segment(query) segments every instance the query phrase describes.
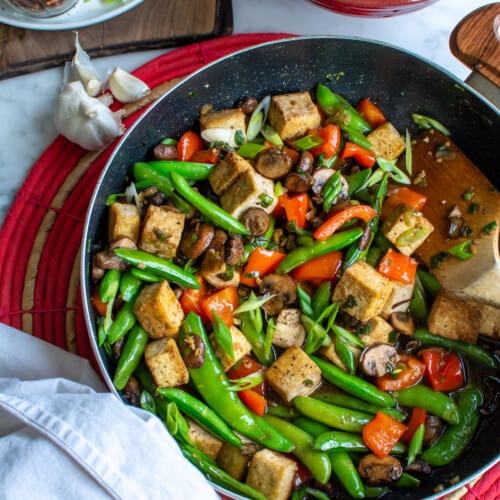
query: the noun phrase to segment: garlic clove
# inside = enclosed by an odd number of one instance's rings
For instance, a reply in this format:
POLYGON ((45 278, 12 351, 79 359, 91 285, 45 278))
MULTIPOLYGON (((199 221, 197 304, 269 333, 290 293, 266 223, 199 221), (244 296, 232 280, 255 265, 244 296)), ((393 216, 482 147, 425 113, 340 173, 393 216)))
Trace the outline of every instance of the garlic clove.
POLYGON ((62 90, 56 100, 54 118, 55 127, 58 132, 69 140, 88 150, 95 151, 100 149, 124 133, 124 128, 118 114, 113 112, 98 99, 88 96, 81 81, 69 82, 62 90))
POLYGON ((150 88, 140 79, 118 67, 116 67, 108 79, 108 86, 112 94, 115 98, 123 103, 127 103, 136 101, 147 95, 150 91, 150 88))

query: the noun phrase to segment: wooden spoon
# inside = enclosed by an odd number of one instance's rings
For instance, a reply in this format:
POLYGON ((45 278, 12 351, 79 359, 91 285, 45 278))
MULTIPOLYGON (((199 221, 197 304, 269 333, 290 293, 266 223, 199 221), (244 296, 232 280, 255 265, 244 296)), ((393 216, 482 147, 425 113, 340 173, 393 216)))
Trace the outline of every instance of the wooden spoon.
POLYGON ((484 303, 500 308, 500 265, 499 252, 500 194, 485 176, 458 148, 448 137, 432 129, 418 137, 412 148, 413 160, 414 189, 429 196, 422 212, 436 228, 423 244, 417 249, 416 254, 427 265, 432 268, 431 260, 437 255, 466 240, 471 240, 475 256, 465 261, 449 255, 432 271, 448 293, 464 300, 484 303), (448 216, 454 207, 462 214, 464 224, 470 228, 470 235, 453 239, 448 236, 449 220, 448 216), (441 160, 436 158, 436 152, 444 147, 445 154, 441 160), (466 199, 465 193, 471 193, 472 199, 466 199))

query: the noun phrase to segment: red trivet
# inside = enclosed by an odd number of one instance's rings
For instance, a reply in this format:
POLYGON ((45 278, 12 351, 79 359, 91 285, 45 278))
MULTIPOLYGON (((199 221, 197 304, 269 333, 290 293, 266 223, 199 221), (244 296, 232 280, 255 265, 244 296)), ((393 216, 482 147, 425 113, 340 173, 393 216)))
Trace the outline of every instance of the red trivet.
MULTIPOLYGON (((98 153, 89 153, 59 135, 33 166, 7 215, 0 232, 0 321, 93 361, 83 314, 79 284, 79 253, 84 222, 89 202, 98 178, 118 141, 98 153)), ((128 128, 136 121, 152 102, 162 95, 179 80, 214 60, 246 47, 289 36, 282 33, 261 33, 228 36, 185 46, 154 59, 136 70, 134 74, 147 83, 153 90, 150 96, 139 103, 124 107, 126 116, 125 124, 128 128)), ((494 466, 473 486, 468 485, 461 494, 452 497, 467 500, 500 498, 500 466, 494 466)))

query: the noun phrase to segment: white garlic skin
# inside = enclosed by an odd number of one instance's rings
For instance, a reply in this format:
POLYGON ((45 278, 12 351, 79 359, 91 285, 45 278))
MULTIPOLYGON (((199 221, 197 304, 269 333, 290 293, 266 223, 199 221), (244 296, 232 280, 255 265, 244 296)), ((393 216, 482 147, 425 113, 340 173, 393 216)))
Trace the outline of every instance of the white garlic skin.
POLYGON ((56 130, 63 136, 87 150, 95 151, 100 149, 124 133, 124 128, 118 115, 112 111, 98 99, 89 96, 86 92, 81 81, 68 83, 62 90, 56 99, 54 119, 56 130))
POLYGON ((109 89, 114 97, 119 101, 123 103, 127 103, 134 102, 146 96, 150 91, 149 86, 140 79, 118 67, 116 67, 108 78, 108 85, 109 89))

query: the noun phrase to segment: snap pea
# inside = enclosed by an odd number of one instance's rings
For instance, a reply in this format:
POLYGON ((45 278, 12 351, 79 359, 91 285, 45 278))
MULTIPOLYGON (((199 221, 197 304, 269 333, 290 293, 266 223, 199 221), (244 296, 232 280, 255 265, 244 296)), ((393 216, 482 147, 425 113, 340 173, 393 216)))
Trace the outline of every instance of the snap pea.
POLYGON ((428 271, 420 268, 417 270, 417 274, 422 284, 427 291, 434 297, 436 296, 441 288, 440 284, 436 277, 428 271))
POLYGON ((381 411, 389 415, 393 418, 401 422, 403 422, 407 417, 405 414, 394 408, 382 408, 376 405, 370 404, 349 394, 343 393, 336 390, 324 390, 313 395, 313 397, 328 403, 343 407, 361 411, 374 415, 379 411, 381 411))
POLYGON ((113 344, 125 336, 128 331, 134 326, 136 322, 136 318, 132 310, 133 306, 133 301, 127 302, 121 307, 116 316, 108 331, 107 336, 107 341, 109 344, 113 344))
POLYGON ((274 404, 268 404, 267 409, 267 414, 272 415, 283 418, 291 418, 296 417, 297 413, 294 408, 280 403, 274 404))
POLYGON ((213 434, 232 445, 239 448, 243 447, 240 439, 217 413, 197 398, 182 390, 177 388, 158 388, 156 392, 168 400, 176 403, 178 407, 209 432, 213 434))
POLYGON ((424 408, 430 413, 439 417, 453 425, 457 425, 460 421, 460 412, 457 406, 450 397, 443 393, 437 392, 426 386, 422 385, 416 385, 392 393, 396 401, 403 406, 424 408))
POLYGON ((408 466, 412 464, 416 458, 420 453, 422 449, 423 442, 425 430, 425 424, 420 424, 414 433, 410 441, 408 448, 407 464, 408 466))
POLYGON ((330 237, 324 241, 315 241, 309 246, 305 246, 299 247, 293 250, 281 261, 276 270, 277 274, 284 274, 288 273, 297 267, 312 259, 340 249, 344 248, 360 238, 363 232, 362 228, 354 228, 345 231, 339 232, 330 237))
POLYGON ((313 448, 313 444, 314 440, 312 436, 305 431, 289 422, 278 417, 267 415, 263 418, 294 444, 294 449, 292 452, 311 472, 317 481, 324 484, 330 479, 332 469, 330 461, 327 454, 313 448))
POLYGON ((141 280, 136 277, 129 271, 123 273, 121 278, 119 287, 120 293, 121 298, 126 302, 133 300, 137 295, 142 284, 141 280))
POLYGON ((183 454, 189 461, 203 472, 208 479, 221 486, 229 489, 235 492, 253 500, 266 500, 266 498, 263 494, 246 484, 235 479, 223 470, 218 467, 213 460, 195 448, 184 444, 180 445, 183 454))
MULTIPOLYGON (((314 442, 314 448, 324 451, 330 450, 335 451, 364 452, 368 452, 369 450, 364 441, 361 435, 342 431, 330 430, 319 435, 314 442)), ((391 454, 401 455, 405 453, 407 447, 403 444, 398 442, 391 450, 391 454)))
POLYGON ((193 274, 186 271, 180 267, 167 260, 152 254, 140 250, 134 249, 118 248, 114 250, 116 255, 128 263, 151 272, 169 281, 174 282, 183 287, 196 289, 200 288, 200 284, 193 274))
POLYGON ((344 451, 333 451, 329 453, 333 473, 337 476, 344 487, 351 497, 356 498, 365 498, 365 493, 364 486, 357 470, 348 452, 344 451))
POLYGON ((351 410, 333 405, 310 397, 298 396, 293 401, 294 405, 300 413, 312 419, 320 422, 333 428, 353 432, 361 432, 364 425, 371 421, 373 417, 366 413, 355 410, 351 410))
POLYGON ((188 367, 190 379, 209 407, 216 411, 219 415, 231 428, 258 443, 277 451, 290 452, 293 448, 293 444, 263 420, 249 410, 241 401, 236 393, 230 390, 230 383, 221 367, 220 363, 214 353, 200 317, 191 311, 183 321, 180 332, 179 339, 182 354, 184 358, 191 354, 191 346, 194 336, 199 337, 200 344, 204 345, 204 360, 200 367, 188 367))
POLYGON ((380 390, 372 384, 356 376, 347 373, 331 363, 327 362, 322 359, 315 356, 311 355, 311 359, 316 363, 321 370, 324 378, 328 381, 346 392, 355 396, 369 403, 388 408, 395 407, 395 400, 387 393, 380 390))
POLYGON ((312 298, 312 307, 314 314, 314 318, 318 318, 327 306, 330 304, 332 295, 332 283, 329 281, 325 281, 319 285, 314 294, 312 298))
POLYGON ((154 185, 163 193, 170 196, 173 194, 174 190, 171 180, 167 177, 151 169, 144 163, 136 163, 133 167, 134 177, 136 184, 142 188, 154 185))
POLYGON ((103 303, 107 303, 111 301, 116 295, 119 289, 121 274, 120 270, 112 269, 107 270, 100 283, 99 288, 99 293, 100 299, 103 303))
POLYGON ((141 281, 151 283, 155 283, 163 281, 161 277, 151 272, 141 268, 137 267, 132 267, 130 270, 130 274, 137 279, 141 281))
POLYGON ((414 287, 413 296, 410 302, 409 307, 411 313, 415 320, 424 325, 428 317, 429 312, 426 298, 426 294, 421 281, 417 273, 415 277, 415 282, 414 287))
POLYGON ((481 391, 476 387, 469 385, 456 393, 456 398, 461 417, 459 425, 448 426, 435 444, 430 448, 424 451, 421 458, 433 466, 443 466, 451 463, 461 455, 471 440, 479 423, 479 416, 478 409, 481 405, 483 400, 481 391))
POLYGON ((381 497, 387 493, 389 492, 389 487, 385 486, 374 486, 364 485, 365 493, 365 498, 377 498, 381 497))
POLYGON ((181 196, 198 210, 202 214, 208 219, 220 227, 236 234, 245 235, 250 235, 249 230, 239 221, 234 217, 225 211, 219 206, 206 198, 197 191, 192 188, 184 177, 175 172, 171 172, 170 178, 174 187, 181 196))
POLYGON ((339 125, 341 129, 348 137, 350 141, 370 151, 373 147, 373 144, 369 141, 365 135, 352 126, 347 125, 340 123, 339 125))
POLYGON ((299 427, 311 435, 315 438, 322 434, 331 430, 328 426, 322 423, 305 416, 299 416, 293 419, 293 423, 298 427, 299 427))
POLYGON ((175 172, 190 180, 205 180, 216 165, 209 163, 201 163, 185 161, 171 160, 166 161, 160 161, 140 162, 134 163, 134 172, 136 167, 137 166, 146 167, 168 178, 171 172, 175 172))
POLYGON ((394 483, 393 486, 397 488, 418 488, 420 485, 421 480, 417 478, 405 472, 404 472, 399 480, 394 483))
POLYGON ((433 334, 427 330, 422 328, 416 330, 414 338, 424 344, 438 345, 459 353, 471 359, 488 368, 497 369, 499 365, 496 359, 489 353, 486 350, 479 346, 456 340, 449 339, 433 334))
POLYGON ((124 389, 128 381, 140 362, 149 338, 148 333, 138 325, 134 325, 127 338, 117 365, 113 380, 113 383, 118 390, 124 389))
POLYGON ((348 184, 349 188, 349 197, 351 197, 360 189, 365 185, 372 173, 370 169, 367 168, 353 174, 344 176, 348 184))

